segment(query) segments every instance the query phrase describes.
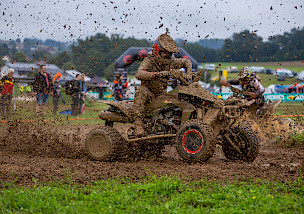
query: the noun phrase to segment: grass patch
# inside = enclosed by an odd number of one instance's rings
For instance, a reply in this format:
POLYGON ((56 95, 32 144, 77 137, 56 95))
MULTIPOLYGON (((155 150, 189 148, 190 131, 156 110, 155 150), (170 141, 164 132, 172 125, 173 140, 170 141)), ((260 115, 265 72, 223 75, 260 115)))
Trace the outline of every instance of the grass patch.
POLYGON ((152 176, 139 183, 133 183, 127 179, 121 179, 107 180, 94 183, 87 186, 80 186, 69 184, 52 183, 48 184, 37 184, 30 188, 18 187, 11 184, 6 184, 6 188, 0 189, 0 212, 5 213, 25 212, 54 213, 116 213, 120 212, 131 213, 244 213, 302 213, 304 206, 304 189, 302 177, 291 183, 269 182, 249 182, 221 183, 204 180, 188 183, 176 177, 163 177, 159 178, 152 176))
POLYGON ((289 142, 287 145, 289 147, 293 147, 300 146, 304 145, 304 131, 299 132, 301 133, 296 133, 291 136, 290 144, 289 142))
MULTIPOLYGON (((220 70, 226 68, 224 67, 235 66, 239 68, 237 69, 239 69, 245 66, 262 66, 266 69, 275 69, 283 67, 288 69, 299 73, 300 72, 304 70, 304 67, 287 66, 282 66, 278 64, 277 66, 269 65, 262 65, 265 63, 253 62, 249 62, 239 63, 241 62, 235 63, 223 63, 217 62, 212 64, 218 65, 221 64, 221 66, 217 69, 220 70)), ((281 85, 289 85, 300 82, 300 81, 295 78, 296 77, 290 78, 286 78, 286 80, 284 81, 278 81, 278 77, 274 75, 270 74, 262 74, 258 73, 258 76, 262 79, 262 83, 264 87, 266 87, 272 84, 281 85)), ((237 73, 228 73, 228 79, 233 79, 237 78, 237 73)), ((218 72, 212 71, 208 71, 208 73, 212 76, 210 77, 218 76, 218 72)), ((135 75, 128 75, 129 79, 131 79, 135 77, 135 75)), ((292 65, 292 62, 287 63, 292 65)), ((208 64, 210 63, 205 63, 208 64)), ((304 62, 303 65, 304 66, 304 62)))
POLYGON ((294 66, 291 65, 294 63, 290 62, 287 64, 290 64, 286 66, 284 65, 278 65, 280 64, 274 65, 272 63, 254 62, 241 62, 225 63, 218 62, 214 63, 217 67, 220 63, 221 65, 219 69, 223 69, 226 67, 235 66, 239 69, 246 66, 250 67, 253 66, 261 66, 265 68, 266 69, 273 69, 282 68, 286 68, 293 71, 298 72, 300 72, 304 70, 304 62, 302 67, 294 66), (273 65, 264 65, 266 64, 271 64, 273 65))
POLYGON ((277 108, 275 112, 275 115, 299 115, 303 114, 304 110, 304 103, 302 102, 282 102, 277 108))
MULTIPOLYGON (((272 84, 281 85, 289 85, 300 82, 300 81, 295 78, 296 77, 290 78, 286 78, 286 80, 284 81, 278 81, 278 77, 274 75, 270 74, 264 74, 258 73, 258 76, 262 79, 262 83, 264 87, 266 87, 272 84)), ((216 66, 220 64, 222 65, 218 68, 218 71, 225 68, 226 67, 235 66, 239 69, 240 69, 245 66, 260 66, 259 63, 249 62, 245 62, 247 63, 214 63, 216 66)), ((262 66, 266 69, 271 68, 269 69, 274 69, 282 67, 289 69, 296 72, 300 72, 304 70, 304 67, 294 67, 286 66, 288 67, 281 66, 277 65, 279 66, 262 66)), ((227 79, 233 79, 237 78, 237 73, 228 73, 228 75, 227 79)), ((218 72, 212 71, 208 71, 208 73, 212 76, 210 77, 218 76, 218 72)))
POLYGON ((75 125, 82 124, 99 124, 104 122, 100 120, 85 120, 85 122, 82 120, 67 120, 70 119, 93 118, 97 118, 100 111, 109 108, 106 104, 99 103, 93 99, 86 99, 85 108, 85 114, 74 117, 67 115, 60 114, 58 113, 64 110, 70 110, 72 100, 70 96, 64 94, 64 98, 66 102, 66 106, 62 102, 60 97, 59 100, 58 110, 56 115, 52 114, 53 106, 53 98, 54 97, 50 96, 47 102, 47 112, 44 117, 40 116, 37 117, 35 111, 36 105, 36 101, 16 101, 16 109, 15 113, 12 118, 16 120, 53 120, 52 125, 59 125, 71 124, 75 125))

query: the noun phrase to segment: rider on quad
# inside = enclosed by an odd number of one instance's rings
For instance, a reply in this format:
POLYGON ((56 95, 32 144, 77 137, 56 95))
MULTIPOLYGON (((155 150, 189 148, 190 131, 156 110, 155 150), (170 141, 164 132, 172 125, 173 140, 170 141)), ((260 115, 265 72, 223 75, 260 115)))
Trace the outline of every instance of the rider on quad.
POLYGON ((264 105, 265 101, 264 95, 262 94, 266 91, 265 90, 261 83, 259 79, 256 75, 251 73, 250 69, 248 67, 244 67, 239 71, 238 75, 238 79, 228 80, 229 81, 222 80, 221 79, 220 84, 224 86, 231 87, 231 85, 241 85, 243 90, 244 98, 248 100, 256 99, 257 106, 260 108, 264 105))
POLYGON ((152 54, 145 58, 141 64, 136 74, 136 78, 142 81, 142 85, 136 89, 134 101, 135 120, 134 124, 135 128, 135 135, 138 137, 144 136, 145 133, 143 125, 143 119, 145 115, 145 106, 157 97, 167 92, 167 88, 170 74, 170 71, 178 69, 185 68, 188 76, 190 78, 192 71, 192 64, 189 59, 179 58, 172 58, 172 54, 179 51, 174 40, 166 33, 159 36, 152 46, 152 54))

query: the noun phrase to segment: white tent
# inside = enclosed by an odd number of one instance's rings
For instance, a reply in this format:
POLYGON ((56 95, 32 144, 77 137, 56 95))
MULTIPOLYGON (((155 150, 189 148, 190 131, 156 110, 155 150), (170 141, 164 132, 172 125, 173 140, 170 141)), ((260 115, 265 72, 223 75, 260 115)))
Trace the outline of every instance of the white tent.
POLYGON ((133 78, 130 80, 130 84, 136 86, 140 86, 141 85, 141 81, 135 78, 133 78))
MULTIPOLYGON (((65 72, 65 73, 74 78, 76 78, 77 73, 78 74, 80 74, 82 73, 76 70, 67 70, 63 72, 65 72)), ((85 79, 84 79, 86 82, 91 80, 91 78, 86 76, 85 75, 85 79)))
POLYGON ((269 85, 269 86, 265 88, 265 92, 263 93, 267 94, 271 93, 275 93, 275 85, 273 84, 271 85, 269 85))

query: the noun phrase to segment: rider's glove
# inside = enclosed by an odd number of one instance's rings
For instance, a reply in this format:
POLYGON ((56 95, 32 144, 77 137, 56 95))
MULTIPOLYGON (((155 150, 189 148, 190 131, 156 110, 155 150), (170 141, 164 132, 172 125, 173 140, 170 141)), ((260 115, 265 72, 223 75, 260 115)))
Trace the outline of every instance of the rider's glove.
POLYGON ((178 69, 170 69, 170 74, 171 78, 176 79, 181 79, 179 78, 183 77, 183 71, 181 71, 178 69))
POLYGON ((154 77, 157 78, 165 78, 169 77, 170 73, 169 71, 161 71, 163 72, 158 72, 154 73, 154 77))

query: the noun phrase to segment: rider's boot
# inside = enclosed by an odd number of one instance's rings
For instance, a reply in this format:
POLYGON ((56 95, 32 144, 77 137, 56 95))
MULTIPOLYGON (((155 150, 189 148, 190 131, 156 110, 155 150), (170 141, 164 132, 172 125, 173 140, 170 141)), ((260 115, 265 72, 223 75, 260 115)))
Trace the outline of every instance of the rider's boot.
POLYGON ((134 133, 136 137, 143 137, 145 135, 145 131, 143 125, 143 120, 140 118, 136 119, 134 122, 134 126, 135 128, 134 133))

